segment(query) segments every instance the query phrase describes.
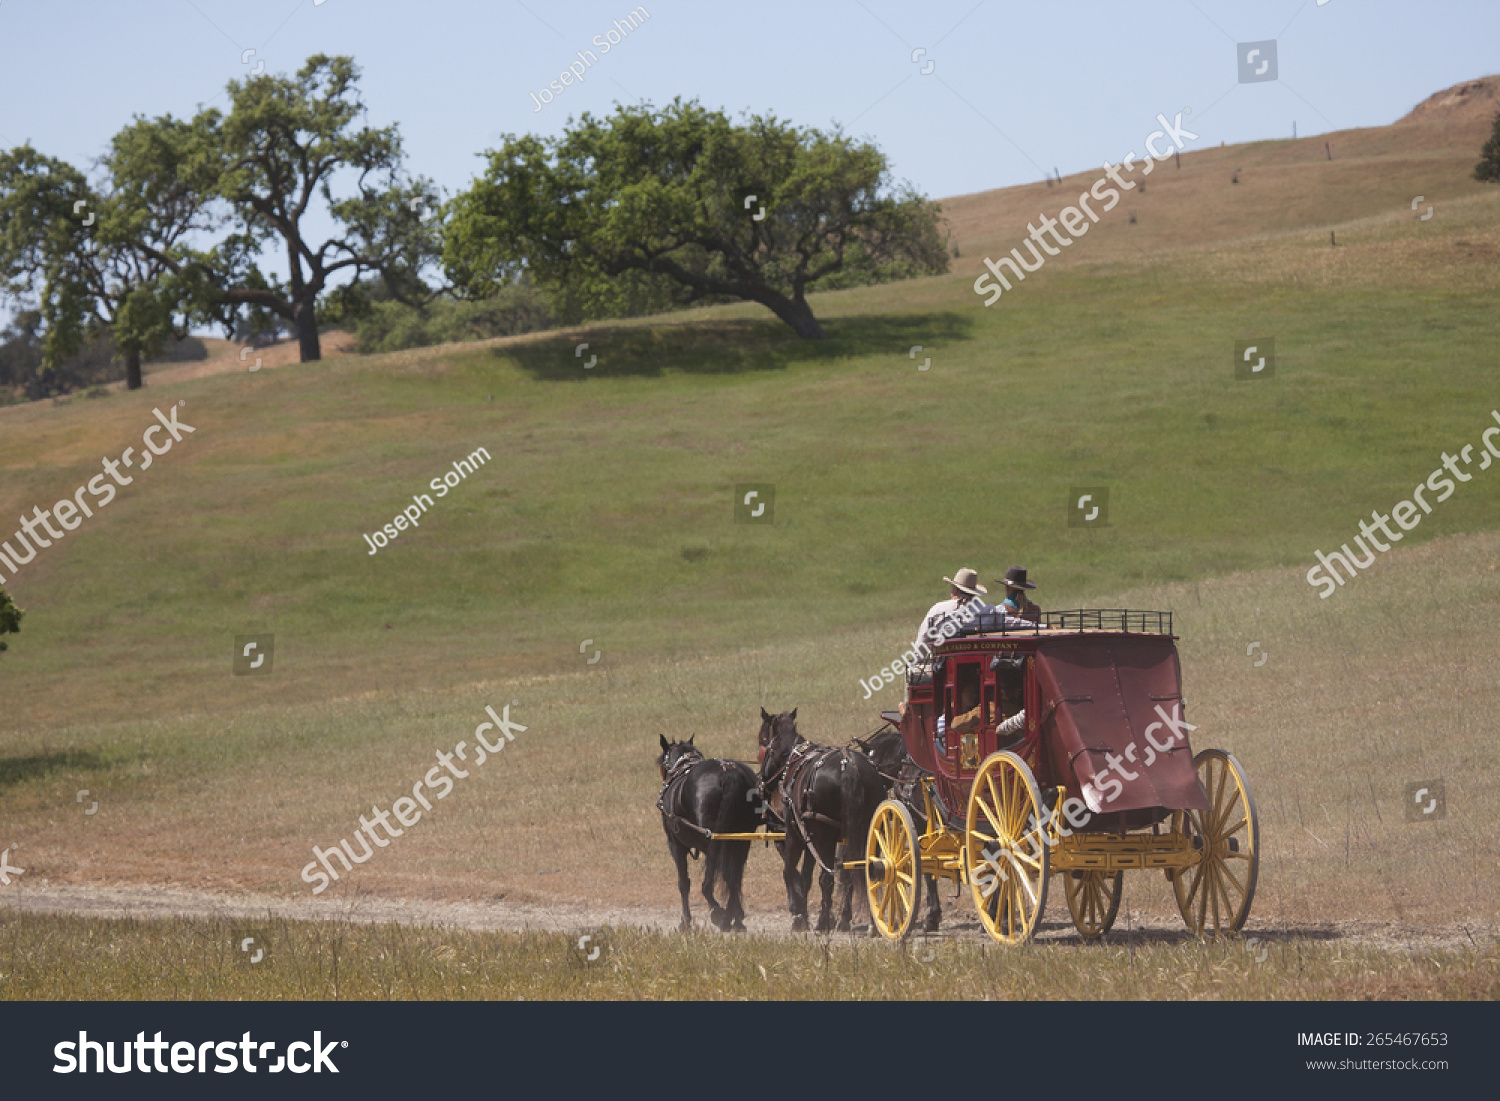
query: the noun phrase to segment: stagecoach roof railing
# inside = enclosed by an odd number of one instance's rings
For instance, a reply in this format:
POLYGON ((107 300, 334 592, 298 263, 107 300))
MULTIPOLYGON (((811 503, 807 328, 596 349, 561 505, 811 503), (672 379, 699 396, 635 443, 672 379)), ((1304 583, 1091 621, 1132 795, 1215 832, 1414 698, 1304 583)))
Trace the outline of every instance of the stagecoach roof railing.
POLYGON ((1010 635, 1039 634, 1042 629, 1073 632, 1094 631, 1167 635, 1173 635, 1172 612, 1118 609, 1074 609, 1044 612, 1037 623, 1024 627, 1003 627, 1005 616, 985 614, 978 616, 970 625, 959 631, 959 637, 999 633, 1010 635))
POLYGON ((1164 611, 1113 609, 1077 609, 1043 612, 1043 624, 1050 628, 1075 631, 1094 630, 1149 634, 1173 635, 1172 613, 1164 611))

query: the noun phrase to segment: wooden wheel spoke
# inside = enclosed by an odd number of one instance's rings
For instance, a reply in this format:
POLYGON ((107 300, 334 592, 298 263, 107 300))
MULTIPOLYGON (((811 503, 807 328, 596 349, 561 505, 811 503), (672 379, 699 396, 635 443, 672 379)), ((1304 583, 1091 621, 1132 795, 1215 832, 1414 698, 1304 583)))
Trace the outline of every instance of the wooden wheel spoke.
POLYGON ((1226 906, 1229 902, 1229 894, 1222 880, 1226 880, 1233 885, 1236 895, 1242 899, 1246 893, 1246 888, 1227 866, 1220 862, 1215 862, 1215 873, 1221 877, 1221 890, 1225 894, 1226 906))
POLYGON ((1185 908, 1191 909, 1197 892, 1202 883, 1203 878, 1201 865, 1189 872, 1190 886, 1184 902, 1185 908))
POLYGON ((1001 819, 1004 813, 998 809, 1000 805, 996 804, 997 810, 992 810, 990 805, 981 798, 977 804, 998 836, 1004 836, 1006 831, 1001 819))
POLYGON ((1008 855, 1012 861, 1027 864, 1039 873, 1041 869, 1041 860, 1032 858, 1021 852, 1014 850, 1009 850, 1008 855))

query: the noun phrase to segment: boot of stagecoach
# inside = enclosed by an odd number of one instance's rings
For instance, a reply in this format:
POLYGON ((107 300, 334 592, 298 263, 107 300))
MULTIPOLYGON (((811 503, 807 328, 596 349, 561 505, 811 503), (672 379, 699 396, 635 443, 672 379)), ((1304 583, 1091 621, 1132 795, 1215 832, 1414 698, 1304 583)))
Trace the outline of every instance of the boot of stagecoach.
POLYGON ((888 800, 872 822, 866 869, 876 930, 891 940, 910 935, 924 874, 968 885, 986 931, 1003 943, 1024 943, 1037 935, 1053 876, 1060 877, 1073 924, 1085 940, 1108 934, 1118 913, 1125 871, 1159 869, 1171 882, 1181 915, 1194 935, 1211 937, 1241 929, 1254 899, 1260 846, 1257 811, 1244 768, 1231 754, 1217 749, 1192 750, 1171 612, 1108 609, 1045 612, 1025 631, 983 617, 934 649, 931 661, 907 668, 907 703, 896 719, 908 752, 922 774, 921 789, 906 802, 888 800))

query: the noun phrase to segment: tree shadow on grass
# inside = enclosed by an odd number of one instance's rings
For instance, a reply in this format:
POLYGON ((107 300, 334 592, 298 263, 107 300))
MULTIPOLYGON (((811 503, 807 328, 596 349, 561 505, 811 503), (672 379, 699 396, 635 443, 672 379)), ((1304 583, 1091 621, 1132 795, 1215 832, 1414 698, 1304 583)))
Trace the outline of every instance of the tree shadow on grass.
POLYGON ((40 779, 57 772, 94 771, 105 767, 100 758, 94 752, 64 751, 22 757, 0 758, 0 789, 20 784, 30 780, 40 779))
POLYGON ((693 321, 652 326, 625 326, 591 330, 583 340, 577 335, 542 339, 494 349, 496 357, 513 360, 537 381, 581 382, 591 377, 659 377, 670 372, 707 375, 786 370, 792 366, 871 356, 888 356, 918 369, 936 346, 972 338, 973 318, 954 312, 835 318, 824 321, 827 340, 802 340, 777 319, 693 321), (923 352, 911 353, 915 346, 922 346, 923 352))

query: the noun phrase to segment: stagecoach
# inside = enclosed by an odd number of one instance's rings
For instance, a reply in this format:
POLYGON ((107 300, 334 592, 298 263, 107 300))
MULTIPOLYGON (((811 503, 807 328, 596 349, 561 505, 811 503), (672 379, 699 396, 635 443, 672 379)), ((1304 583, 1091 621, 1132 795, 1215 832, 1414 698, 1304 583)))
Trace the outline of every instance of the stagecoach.
POLYGON ((998 942, 1027 943, 1040 926, 1052 877, 1060 876, 1073 922, 1083 938, 1101 937, 1115 922, 1125 870, 1160 870, 1171 883, 1182 917, 1194 935, 1211 936, 1242 928, 1255 894, 1260 844, 1257 809, 1244 769, 1232 754, 1214 748, 1191 752, 1170 613, 1115 610, 1047 612, 1031 630, 1005 630, 985 617, 934 650, 931 660, 908 668, 906 711, 882 713, 896 726, 918 771, 904 796, 881 802, 869 828, 864 866, 875 927, 887 939, 900 940, 912 931, 925 875, 969 885, 983 926, 998 942))

